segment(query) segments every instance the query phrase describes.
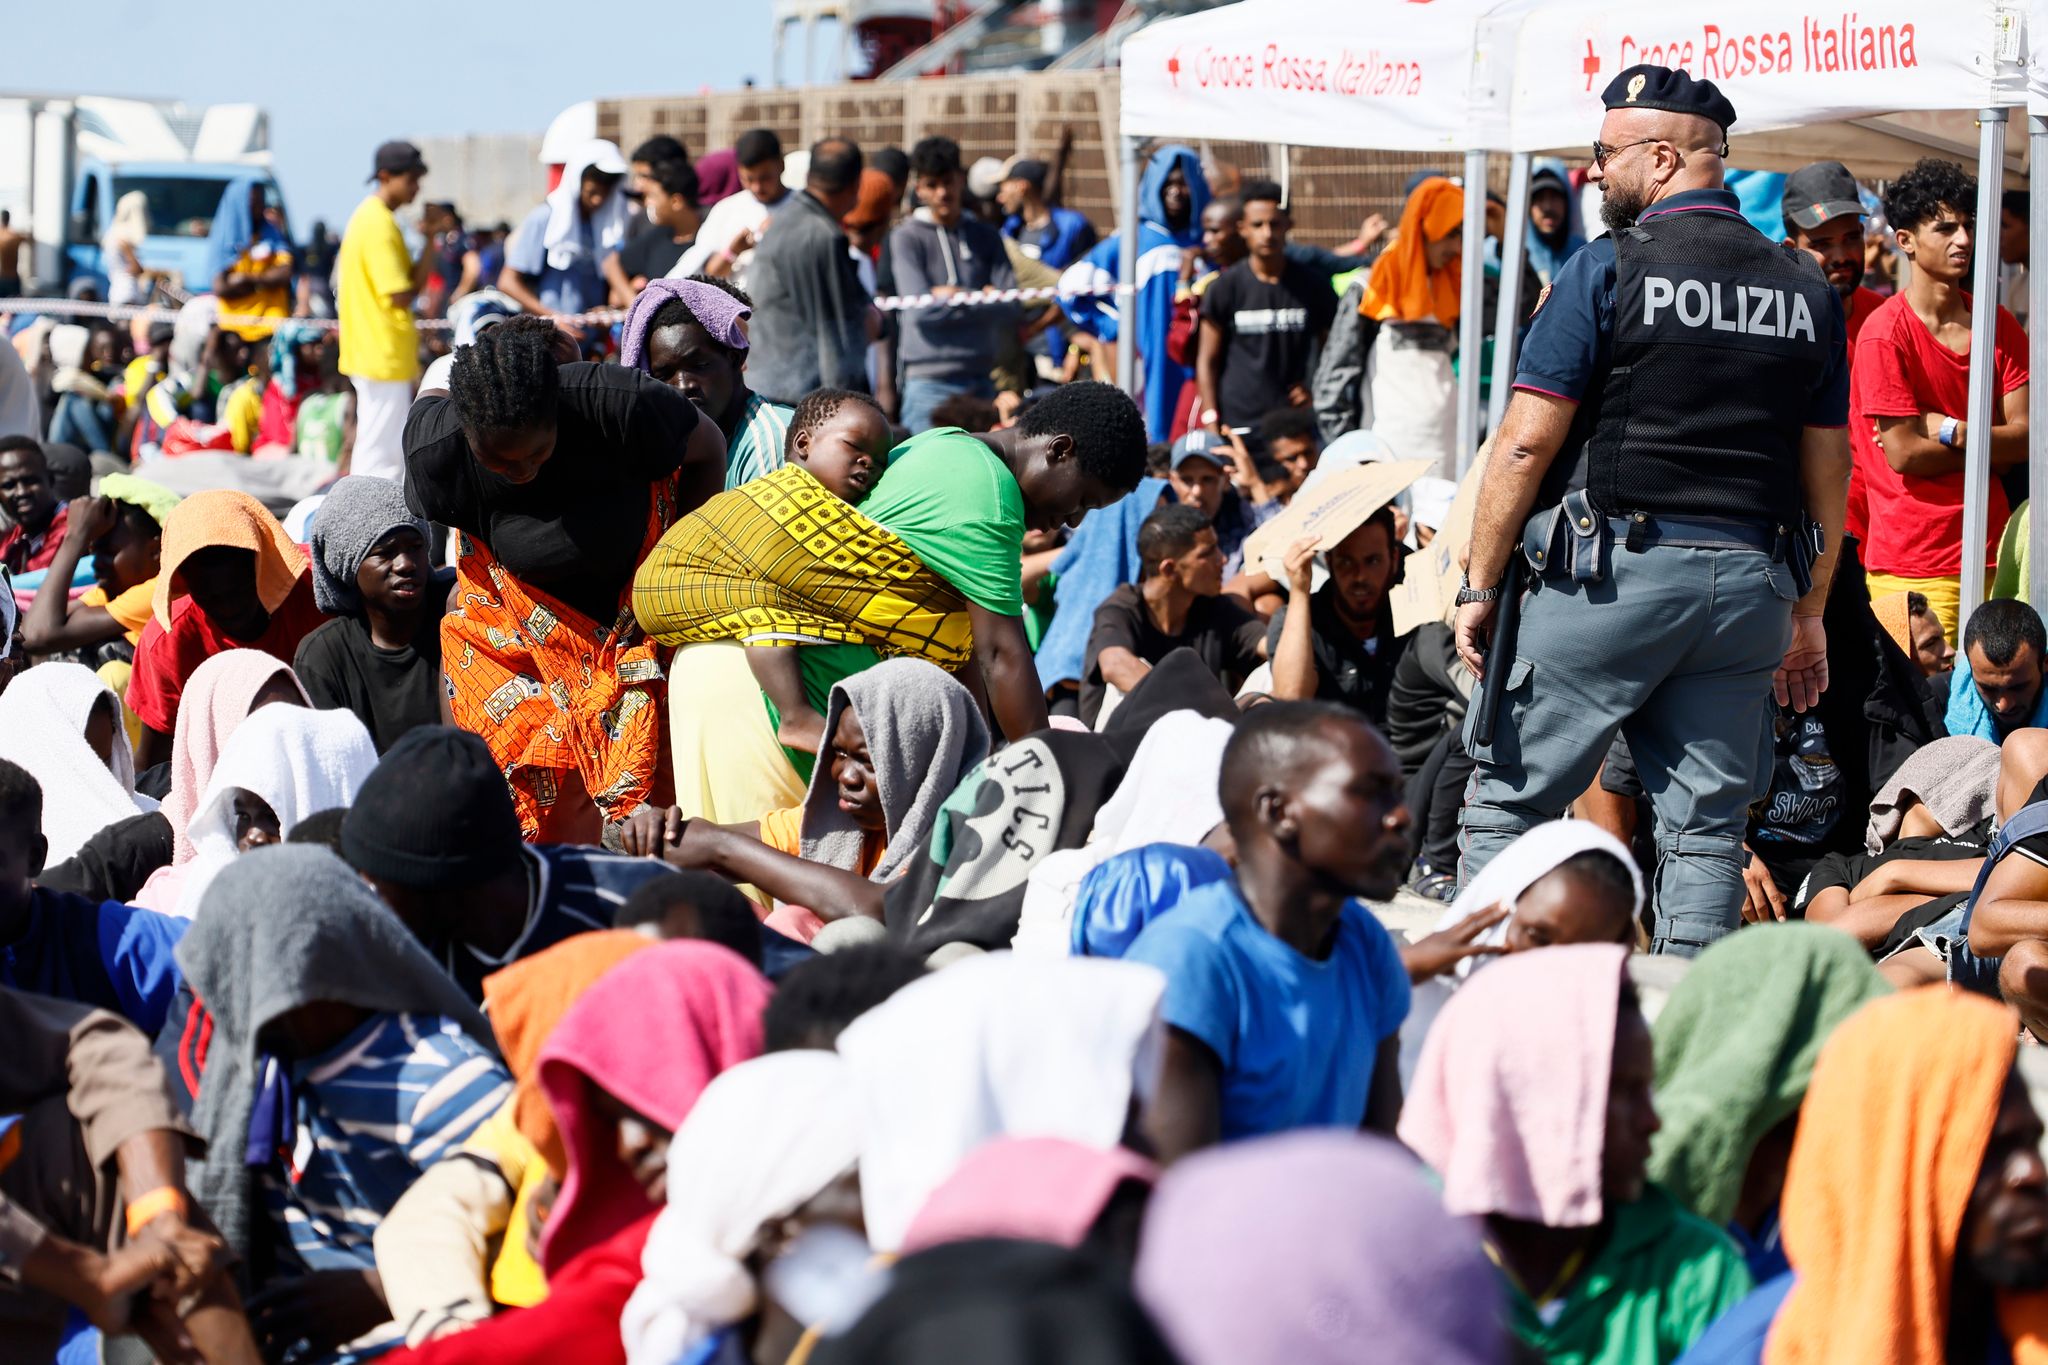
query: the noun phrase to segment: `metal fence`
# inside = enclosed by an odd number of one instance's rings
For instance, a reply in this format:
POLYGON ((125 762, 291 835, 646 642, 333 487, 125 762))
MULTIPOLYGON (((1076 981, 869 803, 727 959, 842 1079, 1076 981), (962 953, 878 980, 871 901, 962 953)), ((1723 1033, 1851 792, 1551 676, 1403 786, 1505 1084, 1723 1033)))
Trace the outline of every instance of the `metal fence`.
MULTIPOLYGON (((931 78, 904 83, 856 83, 783 90, 749 90, 692 96, 640 97, 599 101, 598 132, 627 150, 653 134, 677 136, 695 154, 729 146, 748 128, 771 128, 791 151, 832 135, 850 137, 866 148, 908 147, 924 136, 945 135, 960 143, 964 159, 1052 156, 1064 135, 1072 136, 1061 200, 1087 215, 1105 234, 1118 220, 1116 159, 1119 76, 1115 71, 931 78)), ((1458 171, 1457 158, 1231 142, 1196 143, 1214 183, 1223 191, 1252 178, 1288 179, 1298 236, 1323 246, 1346 242, 1369 212, 1398 218, 1403 187, 1420 170, 1458 171)), ((1505 183, 1504 158, 1494 175, 1505 183)))

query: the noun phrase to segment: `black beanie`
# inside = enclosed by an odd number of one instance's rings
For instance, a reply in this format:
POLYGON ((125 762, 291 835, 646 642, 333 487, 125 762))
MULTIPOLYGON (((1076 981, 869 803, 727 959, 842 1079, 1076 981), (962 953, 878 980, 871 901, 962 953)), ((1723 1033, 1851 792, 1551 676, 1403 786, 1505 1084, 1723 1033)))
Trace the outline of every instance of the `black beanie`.
POLYGON ((446 890, 487 879, 515 867, 522 847, 521 829, 506 782, 480 737, 448 725, 409 730, 382 758, 353 801, 341 832, 342 855, 357 872, 417 891, 446 890))

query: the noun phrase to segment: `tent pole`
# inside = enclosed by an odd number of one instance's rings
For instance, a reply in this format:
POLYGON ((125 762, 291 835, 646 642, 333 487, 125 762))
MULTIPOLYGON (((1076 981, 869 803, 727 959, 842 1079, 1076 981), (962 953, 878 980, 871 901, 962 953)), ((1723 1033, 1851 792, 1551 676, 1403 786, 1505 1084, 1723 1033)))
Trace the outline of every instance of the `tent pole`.
POLYGON ((1523 304, 1520 295, 1524 272, 1532 156, 1524 151, 1511 157, 1504 236, 1501 248, 1502 269, 1494 331, 1494 348, 1486 431, 1497 431, 1504 415, 1514 372, 1519 315, 1523 304))
MULTIPOLYGON (((1998 403, 1993 384, 1999 289, 1998 234, 1994 226, 1976 235, 1974 303, 1973 307, 1960 574, 1961 584, 1958 631, 1985 597, 1985 561, 1990 473, 1990 439, 1998 403)), ((1980 140, 1978 176, 1977 223, 1995 226, 2000 220, 2003 168, 2008 112, 2000 107, 1979 110, 1980 140)))
MULTIPOLYGON (((2034 319, 2048 320, 2048 206, 2042 190, 2031 187, 2029 283, 2030 375, 2035 365, 2048 365, 2048 330, 2034 319), (2033 261, 2044 262, 2041 269, 2034 268, 2033 261)), ((2048 605, 2048 515, 2034 517, 2030 510, 2028 532, 2029 582, 2020 586, 2031 603, 2048 605)), ((2030 187, 2035 184, 2041 169, 2048 166, 2048 118, 2036 116, 2028 118, 2030 187)), ((2048 442, 2034 440, 2030 445, 2029 489, 2048 492, 2048 442)), ((2029 432, 2048 432, 2048 381, 2029 388, 2029 432)))
POLYGON ((1478 446, 1479 386, 1483 340, 1482 302, 1483 298, 1487 153, 1483 150, 1470 150, 1464 156, 1464 210, 1460 318, 1458 343, 1459 369, 1457 385, 1456 436, 1454 477, 1463 477, 1478 446))
POLYGON ((1137 316, 1135 289, 1139 234, 1138 193, 1139 184, 1138 139, 1125 135, 1120 139, 1122 192, 1119 206, 1121 215, 1118 267, 1119 294, 1115 302, 1118 319, 1118 331, 1115 380, 1118 386, 1134 398, 1138 397, 1135 381, 1136 320, 1137 316))

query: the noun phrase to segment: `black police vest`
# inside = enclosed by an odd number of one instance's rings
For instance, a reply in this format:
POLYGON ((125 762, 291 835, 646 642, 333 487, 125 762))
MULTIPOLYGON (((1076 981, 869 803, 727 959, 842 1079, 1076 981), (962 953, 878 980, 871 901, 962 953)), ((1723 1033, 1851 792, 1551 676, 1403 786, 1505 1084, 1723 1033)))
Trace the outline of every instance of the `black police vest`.
POLYGON ((1812 258, 1773 244, 1741 219, 1722 212, 1682 210, 1615 234, 1617 278, 1610 369, 1590 388, 1536 504, 1546 508, 1581 487, 1605 513, 1717 517, 1791 526, 1803 515, 1799 446, 1813 392, 1842 337, 1833 322, 1830 287, 1812 258))

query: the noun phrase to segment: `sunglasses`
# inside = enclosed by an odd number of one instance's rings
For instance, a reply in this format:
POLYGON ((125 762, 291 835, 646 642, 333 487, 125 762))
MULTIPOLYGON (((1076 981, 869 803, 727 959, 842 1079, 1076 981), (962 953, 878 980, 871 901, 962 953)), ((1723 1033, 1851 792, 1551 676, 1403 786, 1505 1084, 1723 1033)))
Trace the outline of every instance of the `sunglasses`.
MULTIPOLYGON (((1669 139, 1653 138, 1645 138, 1613 147, 1596 140, 1592 145, 1592 162, 1595 167, 1605 170, 1606 162, 1621 152, 1637 146, 1659 143, 1667 143, 1669 139)), ((1714 154, 1725 158, 1730 150, 1725 140, 1716 148, 1710 149, 1714 154)))

